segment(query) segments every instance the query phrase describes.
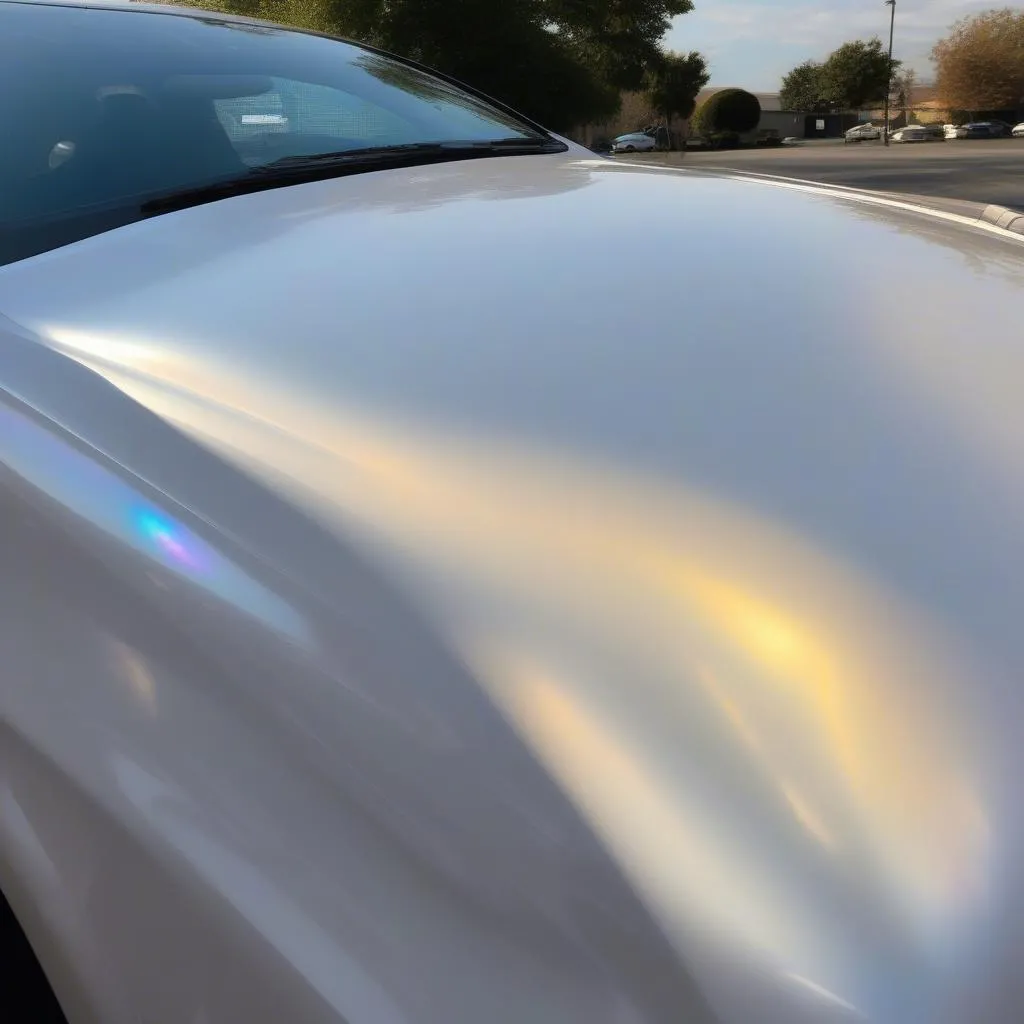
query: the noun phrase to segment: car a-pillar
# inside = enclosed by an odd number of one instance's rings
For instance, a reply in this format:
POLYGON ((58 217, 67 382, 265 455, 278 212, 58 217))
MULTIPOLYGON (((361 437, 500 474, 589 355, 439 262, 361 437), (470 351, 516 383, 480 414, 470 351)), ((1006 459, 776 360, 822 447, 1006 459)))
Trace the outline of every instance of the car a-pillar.
POLYGON ((4 1024, 68 1024, 50 984, 6 898, 0 892, 0 1021, 4 1024))

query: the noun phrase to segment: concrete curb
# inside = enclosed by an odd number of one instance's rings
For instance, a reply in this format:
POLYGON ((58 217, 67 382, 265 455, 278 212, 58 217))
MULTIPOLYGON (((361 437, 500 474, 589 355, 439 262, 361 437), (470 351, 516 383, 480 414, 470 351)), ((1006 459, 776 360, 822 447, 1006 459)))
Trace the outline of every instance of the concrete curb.
POLYGON ((978 219, 982 222, 990 223, 1005 230, 1019 234, 1024 235, 1024 213, 998 205, 988 205, 983 210, 978 219))

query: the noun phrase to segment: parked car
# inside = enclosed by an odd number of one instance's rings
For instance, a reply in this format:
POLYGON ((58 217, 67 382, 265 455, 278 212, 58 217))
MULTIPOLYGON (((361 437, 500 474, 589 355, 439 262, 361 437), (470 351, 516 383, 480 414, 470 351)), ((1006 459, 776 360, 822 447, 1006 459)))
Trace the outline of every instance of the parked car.
POLYGON ((702 136, 701 143, 704 148, 714 150, 726 150, 740 148, 742 144, 742 136, 737 132, 728 130, 709 132, 702 136))
POLYGON ((755 141, 755 146, 768 147, 775 147, 783 144, 783 139, 779 130, 772 128, 766 128, 758 131, 755 141))
POLYGON ((1003 136, 1009 134, 1010 129, 1001 122, 984 121, 986 122, 972 122, 962 126, 963 135, 957 135, 958 138, 977 139, 986 139, 1003 136))
POLYGON ((930 138, 941 140, 945 137, 944 125, 937 123, 930 123, 911 127, 919 127, 923 128, 930 138))
POLYGON ((881 138, 882 132, 881 126, 877 126, 870 122, 852 127, 845 132, 845 142, 852 142, 870 140, 876 140, 881 138))
POLYGON ((656 148, 656 140, 653 135, 642 132, 631 132, 618 137, 614 140, 612 151, 618 153, 626 153, 652 151, 656 148))
POLYGON ((935 138, 934 133, 926 127, 918 125, 910 125, 896 130, 890 136, 891 141, 897 143, 922 142, 930 141, 935 138))
POLYGON ((966 126, 960 125, 947 124, 943 126, 945 139, 950 140, 962 139, 967 137, 967 131, 966 126))
POLYGON ((1024 743, 1024 404, 1020 399, 1024 245, 1007 231, 900 200, 773 178, 606 161, 453 80, 364 46, 220 14, 140 3, 0 1, 0 75, 5 103, 0 181, 0 1022, 27 1024, 1006 1024, 1020 1021, 1024 743), (267 110, 288 89, 287 130, 237 133, 224 112, 243 96, 267 110))
POLYGON ((1001 120, 991 120, 985 123, 990 124, 993 135, 999 137, 1008 137, 1012 135, 1013 125, 1001 120))
POLYGON ((1024 122, 1022 122, 1013 127, 1011 133, 1013 137, 1024 137, 1024 122))

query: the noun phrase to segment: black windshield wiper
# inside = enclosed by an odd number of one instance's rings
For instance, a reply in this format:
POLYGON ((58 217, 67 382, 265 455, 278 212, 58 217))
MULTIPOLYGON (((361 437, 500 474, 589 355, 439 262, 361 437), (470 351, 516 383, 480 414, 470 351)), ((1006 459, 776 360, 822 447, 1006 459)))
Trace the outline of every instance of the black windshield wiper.
POLYGON ((399 163, 507 155, 524 155, 563 152, 568 148, 556 139, 516 137, 504 139, 481 141, 476 140, 429 142, 380 146, 284 157, 255 169, 253 173, 273 173, 281 169, 311 167, 330 165, 354 165, 364 169, 366 164, 388 166, 399 163))
POLYGON ((279 187, 369 171, 486 157, 564 152, 569 148, 555 138, 516 137, 489 141, 462 141, 428 142, 353 149, 304 155, 291 155, 251 169, 243 174, 202 185, 190 185, 147 199, 138 208, 143 216, 155 215, 222 199, 279 187))

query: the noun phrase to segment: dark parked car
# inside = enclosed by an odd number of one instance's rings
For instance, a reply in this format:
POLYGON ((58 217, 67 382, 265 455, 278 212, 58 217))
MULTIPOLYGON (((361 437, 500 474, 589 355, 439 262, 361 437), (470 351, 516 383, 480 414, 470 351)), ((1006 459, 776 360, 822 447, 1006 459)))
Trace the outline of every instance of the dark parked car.
POLYGON ((776 129, 768 128, 759 130, 755 143, 758 146, 763 146, 767 147, 774 146, 782 146, 782 140, 781 133, 776 129))
POLYGON ((969 122, 965 127, 966 131, 966 138, 981 138, 1008 137, 1012 131, 1012 127, 1000 121, 969 122))

